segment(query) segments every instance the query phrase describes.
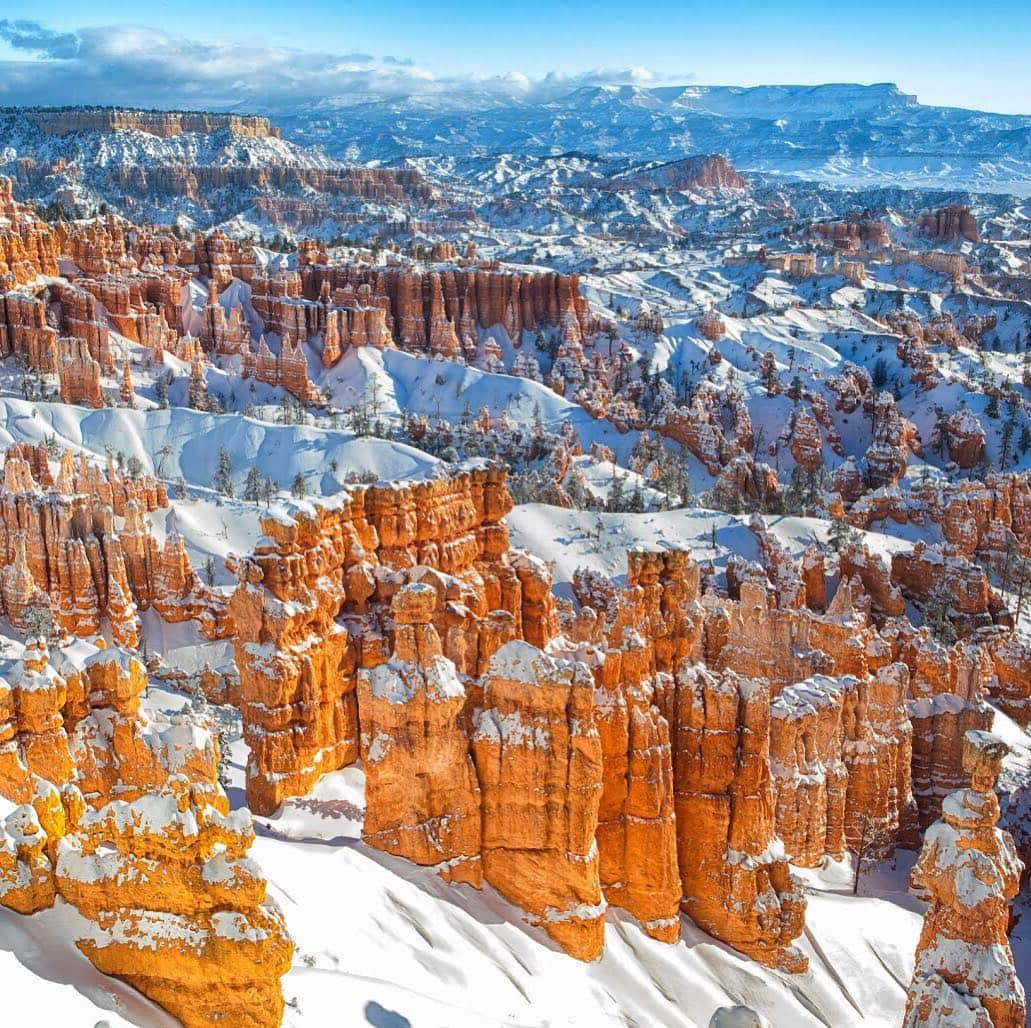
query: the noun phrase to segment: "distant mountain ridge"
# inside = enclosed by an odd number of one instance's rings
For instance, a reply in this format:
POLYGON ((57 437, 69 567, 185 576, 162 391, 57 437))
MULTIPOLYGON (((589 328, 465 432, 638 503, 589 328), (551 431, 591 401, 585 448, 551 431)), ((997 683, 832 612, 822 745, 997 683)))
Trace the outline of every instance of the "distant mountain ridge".
POLYGON ((64 135, 76 132, 98 132, 137 131, 164 138, 190 133, 210 134, 226 130, 236 136, 259 138, 279 138, 279 129, 273 126, 267 117, 229 113, 217 113, 194 111, 161 111, 119 107, 70 106, 66 107, 44 107, 0 108, 0 115, 20 115, 31 124, 47 134, 64 135))
POLYGON ((801 178, 848 186, 903 185, 1031 194, 1031 117, 923 105, 891 83, 866 86, 850 84, 738 87, 710 86, 587 86, 541 101, 481 89, 472 94, 386 96, 337 97, 274 113, 285 137, 302 144, 321 144, 330 155, 360 161, 393 161, 413 156, 480 156, 502 153, 548 155, 577 151, 605 157, 673 161, 698 153, 724 153, 739 171, 801 178))

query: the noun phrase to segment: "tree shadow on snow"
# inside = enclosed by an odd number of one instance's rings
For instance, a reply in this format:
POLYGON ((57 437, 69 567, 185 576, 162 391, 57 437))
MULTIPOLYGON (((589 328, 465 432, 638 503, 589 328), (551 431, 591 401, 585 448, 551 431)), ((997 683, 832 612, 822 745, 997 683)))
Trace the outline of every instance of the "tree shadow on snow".
POLYGON ((406 1017, 394 1011, 387 1009, 375 1001, 369 1001, 363 1010, 366 1021, 375 1028, 412 1028, 411 1021, 406 1017))

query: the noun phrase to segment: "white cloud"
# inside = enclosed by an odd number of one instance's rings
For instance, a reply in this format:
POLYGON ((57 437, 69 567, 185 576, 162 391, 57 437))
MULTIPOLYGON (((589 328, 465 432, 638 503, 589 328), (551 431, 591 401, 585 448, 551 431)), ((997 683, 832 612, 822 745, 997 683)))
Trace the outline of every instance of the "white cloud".
POLYGON ((33 57, 0 61, 0 104, 119 104, 163 108, 266 109, 271 111, 330 96, 343 100, 352 95, 396 96, 440 92, 454 94, 469 90, 545 100, 580 86, 604 83, 655 84, 659 78, 647 68, 597 69, 577 74, 553 72, 536 81, 517 71, 489 76, 440 76, 407 58, 389 55, 378 59, 366 53, 323 53, 271 46, 247 45, 231 41, 215 43, 197 41, 145 26, 121 25, 82 28, 73 33, 56 32, 37 22, 0 19, 0 41, 33 57))

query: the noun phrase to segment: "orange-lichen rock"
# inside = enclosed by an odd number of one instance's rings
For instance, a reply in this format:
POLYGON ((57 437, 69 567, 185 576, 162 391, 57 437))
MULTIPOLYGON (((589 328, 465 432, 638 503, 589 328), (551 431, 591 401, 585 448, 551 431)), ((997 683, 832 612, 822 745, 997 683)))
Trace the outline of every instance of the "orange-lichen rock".
POLYGON ((597 830, 601 882, 607 903, 633 913, 646 933, 668 943, 680 938, 679 908, 681 892, 676 853, 676 831, 673 794, 672 757, 668 723, 655 701, 662 702, 673 683, 667 674, 649 675, 650 646, 638 632, 626 629, 619 649, 611 648, 599 654, 595 666, 595 720, 601 742, 603 765, 603 783, 597 830))
POLYGON ((821 867, 825 856, 842 857, 845 851, 845 814, 848 774, 843 758, 843 710, 860 684, 855 678, 817 676, 783 688, 771 702, 770 759, 776 803, 775 818, 776 831, 793 863, 808 867, 821 867))
POLYGON ((802 933, 806 903, 800 887, 792 877, 782 843, 775 834, 773 789, 770 771, 770 691, 765 680, 743 678, 731 672, 713 673, 684 661, 676 675, 674 747, 674 781, 679 865, 683 891, 683 909, 701 928, 761 963, 793 972, 804 970, 808 961, 792 943, 802 933))
POLYGON ((31 776, 38 775, 53 782, 64 783, 72 778, 73 764, 63 717, 68 692, 65 680, 51 665, 47 645, 42 639, 32 639, 27 643, 22 659, 4 668, 0 682, 0 794, 21 802, 28 802, 34 789, 31 776))
POLYGON ((186 1028, 203 1028, 215 1024, 238 1028, 280 1025, 283 1007, 279 978, 289 969, 293 950, 279 909, 266 895, 266 885, 256 865, 245 857, 254 835, 249 812, 245 808, 227 814, 191 788, 185 776, 173 776, 164 787, 130 802, 112 801, 98 810, 85 812, 76 828, 62 839, 57 850, 56 880, 59 893, 90 921, 90 928, 76 943, 100 971, 124 979, 179 1019, 186 1028))
POLYGON ((355 691, 356 654, 345 629, 335 622, 346 595, 342 565, 361 548, 350 518, 350 509, 316 510, 316 518, 302 518, 286 526, 265 518, 265 535, 252 559, 240 562, 240 582, 229 604, 236 633, 234 637, 245 737, 252 752, 247 770, 247 804, 258 813, 272 814, 286 796, 305 794, 322 774, 352 763, 358 756, 358 724, 355 691))
POLYGON ((963 737, 963 766, 971 781, 970 786, 948 795, 942 805, 942 818, 928 829, 920 855, 909 880, 914 891, 929 903, 917 949, 914 976, 908 993, 905 1028, 960 1025, 1023 1028, 1027 1013, 1024 991, 1015 969, 1007 934, 1010 902, 1018 891, 1022 866, 1009 833, 997 828, 1000 813, 994 786, 1009 746, 988 732, 970 731, 963 737))
POLYGON ((404 586, 393 598, 392 609, 395 626, 394 652, 389 662, 358 672, 358 703, 361 726, 361 754, 366 776, 366 814, 362 836, 366 842, 419 864, 436 866, 444 877, 478 886, 482 879, 480 860, 480 790, 461 719, 466 701, 465 690, 456 673, 454 664, 443 655, 439 635, 431 622, 436 601, 436 591, 427 584, 415 583, 404 586))
POLYGON ((557 659, 518 639, 501 647, 488 663, 481 706, 472 713, 472 750, 482 794, 482 855, 484 878, 509 900, 521 908, 570 954, 585 961, 597 958, 603 949, 605 904, 601 893, 596 832, 603 777, 602 751, 593 713, 593 680, 586 664, 557 659))
POLYGON ((71 733, 71 751, 77 774, 76 781, 90 805, 98 806, 113 798, 132 801, 162 787, 170 773, 185 774, 197 790, 213 797, 217 791, 215 782, 216 751, 209 732, 189 714, 171 715, 168 720, 149 719, 140 712, 140 698, 148 682, 142 662, 128 651, 113 645, 86 658, 82 674, 88 713, 77 722, 71 733))
POLYGON ((42 827, 35 808, 27 803, 15 808, 0 824, 0 905, 22 914, 30 914, 52 906, 56 894, 51 862, 47 853, 48 836, 42 827))

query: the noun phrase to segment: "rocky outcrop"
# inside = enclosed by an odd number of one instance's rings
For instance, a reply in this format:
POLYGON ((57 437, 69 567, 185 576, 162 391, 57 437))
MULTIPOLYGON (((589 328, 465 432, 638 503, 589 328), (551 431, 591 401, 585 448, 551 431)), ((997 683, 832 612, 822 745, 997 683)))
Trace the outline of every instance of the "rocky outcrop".
POLYGON ((949 459, 962 469, 970 469, 979 465, 986 456, 986 441, 984 431, 979 421, 969 409, 964 408, 937 422, 932 440, 932 446, 945 449, 949 459))
POLYGON ((512 641, 497 651, 488 663, 481 704, 472 714, 472 752, 482 793, 483 829, 482 857, 484 878, 509 900, 524 909, 566 952, 589 961, 600 955, 603 946, 605 905, 601 892, 598 851, 595 839, 603 777, 601 744, 593 715, 593 681, 586 665, 559 660, 522 641, 512 641))
POLYGON ((966 206, 950 205, 922 215, 917 222, 918 230, 933 239, 947 241, 962 239, 976 243, 981 241, 977 221, 966 206))
POLYGON ((261 871, 245 855, 254 835, 247 810, 228 814, 228 801, 216 778, 217 747, 210 721, 193 711, 164 719, 147 717, 139 707, 148 680, 141 661, 119 646, 96 650, 80 664, 63 652, 52 656, 41 640, 27 642, 22 660, 4 666, 0 691, 0 795, 22 805, 6 818, 0 834, 0 904, 24 914, 42 910, 60 896, 83 916, 79 947, 100 970, 126 980, 188 1025, 278 1025, 284 1008, 278 979, 290 967, 291 947, 278 909, 267 900, 261 871))
POLYGON ((606 182, 609 189, 620 191, 642 190, 652 192, 672 192, 721 189, 742 190, 747 188, 747 183, 724 156, 717 154, 693 156, 670 163, 648 167, 611 178, 606 182))
POLYGON ((770 771, 770 691, 765 680, 743 678, 731 672, 714 673, 686 662, 677 673, 675 700, 674 758, 673 764, 679 859, 684 911, 703 929, 762 963, 794 972, 804 970, 808 961, 792 943, 802 932, 805 910, 805 897, 791 874, 783 846, 775 834, 773 789, 770 771))
POLYGON ((495 648, 523 631, 543 646, 554 633, 554 604, 545 565, 531 559, 518 562, 508 557, 508 536, 501 520, 510 507, 502 470, 481 468, 428 482, 352 489, 290 521, 263 518, 264 537, 251 558, 239 562, 240 583, 229 605, 241 683, 243 726, 253 754, 248 770, 248 802, 257 812, 272 813, 285 796, 304 794, 324 772, 352 763, 358 754, 357 670, 382 664, 391 653, 378 620, 405 577, 431 585, 435 593, 433 623, 442 642, 443 652, 461 674, 481 675, 495 648), (341 613, 351 619, 349 631, 335 621, 341 613))
POLYGON ((821 866, 826 855, 841 858, 846 850, 845 815, 848 774, 844 758, 843 714, 845 706, 854 706, 858 680, 849 677, 835 678, 820 676, 784 687, 773 700, 770 709, 770 760, 775 798, 775 830, 793 864, 810 867, 821 866))
POLYGON ((165 484, 148 475, 132 476, 118 472, 111 458, 105 470, 65 452, 56 479, 51 473, 44 447, 8 450, 0 499, 0 554, 9 562, 0 576, 0 594, 8 617, 17 627, 26 628, 31 611, 50 608, 54 622, 63 630, 83 637, 97 634, 106 618, 118 643, 134 645, 138 611, 154 606, 169 622, 196 618, 210 637, 225 635, 227 628, 221 602, 198 582, 181 540, 173 530, 160 552, 142 514, 168 506, 165 484), (126 518, 121 534, 115 529, 115 516, 126 518))
POLYGON ((354 691, 357 654, 344 629, 334 621, 345 597, 344 562, 360 563, 364 550, 346 509, 284 526, 267 518, 263 525, 266 535, 251 558, 241 563, 238 586, 228 607, 237 631, 234 640, 241 683, 240 695, 245 737, 252 752, 247 770, 247 804, 258 813, 272 813, 286 795, 303 795, 322 774, 353 762, 358 757, 358 721, 354 691))
POLYGON ((806 238, 828 241, 834 251, 853 252, 860 250, 862 246, 884 248, 891 246, 890 235, 887 224, 881 220, 866 218, 830 224, 821 223, 810 226, 806 229, 806 238))
POLYGON ((125 980, 179 1019, 186 1028, 201 1028, 216 1023, 237 1028, 280 1025, 284 1006, 278 978, 290 968, 292 948, 280 910, 266 895, 266 884, 255 864, 245 857, 254 835, 247 809, 228 814, 192 788, 186 778, 175 775, 161 788, 131 802, 116 800, 87 813, 57 846, 56 881, 59 894, 86 918, 90 928, 76 943, 98 970, 125 980))
POLYGON ((964 784, 968 773, 963 765, 963 737, 968 730, 988 730, 992 721, 992 709, 985 701, 985 692, 994 669, 989 654, 976 644, 958 643, 950 650, 932 640, 925 629, 905 636, 896 644, 900 657, 910 669, 910 698, 907 704, 913 727, 912 788, 919 807, 921 826, 926 827, 939 816, 943 798, 964 784))
POLYGON ((726 334, 726 321, 714 310, 708 310, 699 315, 695 322, 699 332, 704 338, 713 342, 718 340, 726 334))
POLYGON ((941 819, 929 828, 910 880, 912 889, 929 904, 917 949, 914 976, 908 992, 905 1028, 966 1024, 998 1028, 1021 1028, 1026 1022, 1025 992, 1016 974, 1008 938, 1009 904, 1017 892, 1023 866, 1017 856, 1011 836, 997 827, 1000 815, 994 785, 1009 747, 987 732, 970 731, 963 736, 963 769, 970 779, 970 786, 949 794, 942 805, 941 819))
MULTIPOLYGON (((478 344, 477 331, 501 326, 516 345, 522 344, 522 332, 540 329, 559 329, 566 340, 579 343, 597 330, 575 275, 507 272, 487 263, 471 267, 456 267, 422 273, 407 266, 370 267, 312 261, 299 268, 298 294, 307 304, 298 307, 309 335, 323 330, 319 301, 327 292, 333 306, 348 310, 383 308, 395 342, 403 348, 454 355, 456 339, 464 349, 467 341, 478 344)), ((375 345, 383 345, 383 330, 378 318, 368 327, 352 325, 351 332, 357 329, 359 344, 365 336, 375 345)), ((263 314, 261 297, 282 295, 284 288, 255 279, 256 311, 263 314)))
POLYGON ((480 792, 462 720, 467 696, 453 664, 443 655, 439 636, 432 622, 437 597, 432 586, 415 582, 400 589, 393 598, 394 651, 389 662, 359 672, 357 689, 361 728, 361 755, 366 777, 366 813, 362 838, 372 845, 419 864, 437 867, 445 878, 478 886, 482 878, 480 858, 480 792))
POLYGON ((88 132, 140 131, 163 138, 191 132, 208 134, 221 131, 228 131, 235 135, 262 138, 268 137, 279 138, 279 130, 264 117, 229 114, 215 114, 196 112, 152 111, 107 107, 84 107, 66 109, 28 108, 21 111, 24 117, 42 131, 52 134, 66 134, 74 132, 88 132))
POLYGON ((822 447, 823 442, 819 424, 807 410, 803 409, 793 413, 787 430, 790 440, 790 452, 793 459, 803 470, 813 472, 823 464, 822 447))
POLYGON ((594 716, 601 744, 603 773, 597 832, 601 883, 607 903, 632 912, 649 936, 673 943, 680 937, 679 907, 681 890, 678 867, 670 734, 669 725, 660 706, 667 706, 672 683, 667 674, 649 675, 651 643, 632 629, 624 629, 621 647, 608 649, 593 661, 595 674, 594 716))
POLYGON ((915 426, 900 414, 891 393, 882 392, 872 400, 873 440, 865 455, 866 475, 870 487, 875 489, 896 484, 905 472, 910 452, 920 456, 921 448, 915 426))

